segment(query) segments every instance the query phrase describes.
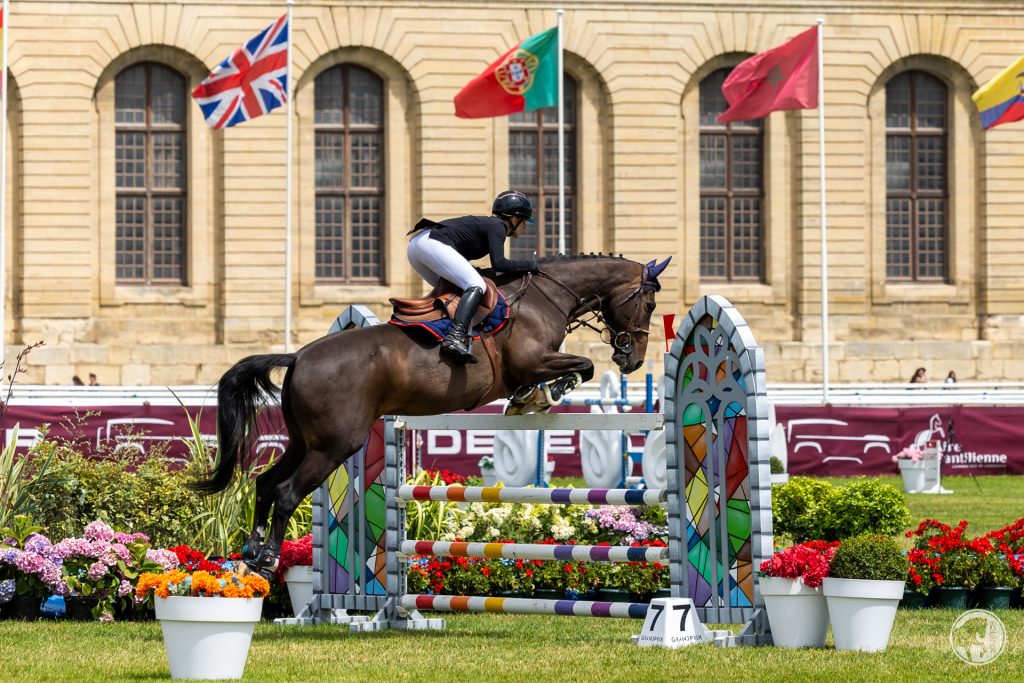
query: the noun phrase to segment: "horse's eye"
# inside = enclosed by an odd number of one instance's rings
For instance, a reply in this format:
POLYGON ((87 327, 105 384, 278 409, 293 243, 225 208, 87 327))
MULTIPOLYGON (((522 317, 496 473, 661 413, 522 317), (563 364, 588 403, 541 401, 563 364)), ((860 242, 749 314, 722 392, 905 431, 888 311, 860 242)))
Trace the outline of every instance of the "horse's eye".
POLYGON ((646 305, 646 309, 648 313, 653 313, 656 307, 656 303, 654 302, 648 302, 646 305))

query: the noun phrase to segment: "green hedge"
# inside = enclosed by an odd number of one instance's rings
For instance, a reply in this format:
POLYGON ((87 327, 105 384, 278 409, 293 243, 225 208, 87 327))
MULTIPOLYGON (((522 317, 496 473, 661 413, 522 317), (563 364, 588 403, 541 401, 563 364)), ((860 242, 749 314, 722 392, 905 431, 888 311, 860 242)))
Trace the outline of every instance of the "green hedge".
POLYGON ((863 477, 855 479, 845 486, 835 486, 826 481, 804 477, 794 477, 786 484, 773 488, 772 497, 774 530, 776 535, 789 535, 796 543, 812 540, 836 541, 867 533, 891 536, 902 532, 910 522, 910 514, 901 491, 891 485, 863 477))

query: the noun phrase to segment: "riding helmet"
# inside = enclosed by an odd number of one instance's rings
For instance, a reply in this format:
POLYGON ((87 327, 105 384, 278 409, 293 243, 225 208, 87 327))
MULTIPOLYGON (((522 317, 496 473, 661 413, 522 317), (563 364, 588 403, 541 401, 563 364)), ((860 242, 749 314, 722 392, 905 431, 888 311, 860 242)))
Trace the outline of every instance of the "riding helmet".
POLYGON ((515 216, 523 218, 531 224, 536 222, 533 216, 533 205, 529 198, 521 192, 516 190, 508 190, 501 193, 496 197, 492 206, 492 214, 500 216, 515 216))

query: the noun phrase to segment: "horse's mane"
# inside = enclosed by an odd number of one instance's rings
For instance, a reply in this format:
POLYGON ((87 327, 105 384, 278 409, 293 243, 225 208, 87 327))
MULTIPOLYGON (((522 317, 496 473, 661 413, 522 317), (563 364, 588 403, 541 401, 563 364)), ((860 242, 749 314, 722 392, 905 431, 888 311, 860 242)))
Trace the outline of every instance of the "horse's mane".
POLYGON ((607 254, 590 252, 589 254, 580 252, 576 254, 560 254, 544 257, 538 260, 539 264, 555 263, 559 262, 580 260, 587 259, 615 259, 628 260, 621 254, 616 255, 611 253, 607 254))

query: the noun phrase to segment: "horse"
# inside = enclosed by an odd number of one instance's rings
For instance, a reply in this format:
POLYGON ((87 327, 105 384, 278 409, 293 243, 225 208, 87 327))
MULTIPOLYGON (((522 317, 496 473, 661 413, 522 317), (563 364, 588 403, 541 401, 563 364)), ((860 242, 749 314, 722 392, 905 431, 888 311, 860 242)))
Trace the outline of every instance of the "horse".
POLYGON ((612 360, 625 374, 637 370, 644 362, 659 276, 670 260, 642 264, 610 255, 570 255, 540 259, 538 273, 496 275, 495 283, 509 302, 510 314, 505 330, 493 337, 494 356, 475 364, 460 364, 439 351, 438 343, 391 324, 340 331, 319 339, 293 353, 253 355, 239 361, 223 375, 218 384, 218 458, 209 478, 192 481, 192 489, 211 495, 228 487, 237 461, 249 453, 258 412, 280 391, 280 407, 290 440, 281 458, 257 477, 253 527, 241 553, 247 568, 268 576, 275 570, 287 523, 299 503, 364 444, 375 421, 384 415, 432 415, 477 407, 498 399, 512 397, 511 411, 526 412, 540 382, 557 385, 556 397, 594 376, 594 365, 589 359, 559 351, 565 336, 583 325, 599 332, 603 341, 612 346, 612 360), (269 375, 275 368, 287 369, 279 391, 269 375))

